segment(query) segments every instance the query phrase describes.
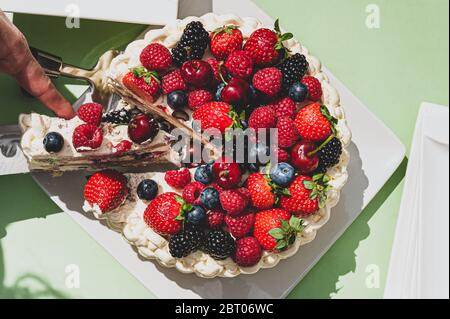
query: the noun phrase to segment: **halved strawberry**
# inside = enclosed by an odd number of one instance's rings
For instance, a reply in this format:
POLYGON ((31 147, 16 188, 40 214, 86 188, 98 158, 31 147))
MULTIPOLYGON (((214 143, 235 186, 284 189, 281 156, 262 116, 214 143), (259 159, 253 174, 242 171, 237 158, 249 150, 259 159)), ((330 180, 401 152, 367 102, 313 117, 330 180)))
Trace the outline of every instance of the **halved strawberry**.
POLYGON ((127 73, 122 80, 123 85, 138 96, 143 99, 149 103, 153 103, 160 97, 161 91, 159 76, 156 72, 152 72, 148 71, 143 67, 138 67, 127 73))

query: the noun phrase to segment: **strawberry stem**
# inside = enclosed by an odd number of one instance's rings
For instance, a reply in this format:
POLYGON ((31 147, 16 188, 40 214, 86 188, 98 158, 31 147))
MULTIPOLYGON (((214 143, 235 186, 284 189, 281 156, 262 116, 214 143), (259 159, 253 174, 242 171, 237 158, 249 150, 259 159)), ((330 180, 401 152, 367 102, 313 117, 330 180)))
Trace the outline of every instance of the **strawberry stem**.
POLYGON ((316 154, 326 146, 335 136, 332 133, 320 146, 313 151, 312 151, 306 154, 308 155, 306 156, 310 157, 316 154))

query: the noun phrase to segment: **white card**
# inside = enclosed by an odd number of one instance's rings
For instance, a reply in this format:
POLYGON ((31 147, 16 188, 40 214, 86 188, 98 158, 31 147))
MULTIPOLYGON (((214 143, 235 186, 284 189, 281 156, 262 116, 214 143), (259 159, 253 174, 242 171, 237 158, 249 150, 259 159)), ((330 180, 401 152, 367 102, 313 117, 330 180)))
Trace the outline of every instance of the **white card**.
POLYGON ((0 6, 3 11, 44 15, 68 17, 77 17, 89 19, 123 22, 146 24, 164 25, 176 19, 178 12, 178 0, 131 0, 123 1, 97 0, 93 1, 89 0, 42 0, 38 1, 20 0, 1 0, 0 6))

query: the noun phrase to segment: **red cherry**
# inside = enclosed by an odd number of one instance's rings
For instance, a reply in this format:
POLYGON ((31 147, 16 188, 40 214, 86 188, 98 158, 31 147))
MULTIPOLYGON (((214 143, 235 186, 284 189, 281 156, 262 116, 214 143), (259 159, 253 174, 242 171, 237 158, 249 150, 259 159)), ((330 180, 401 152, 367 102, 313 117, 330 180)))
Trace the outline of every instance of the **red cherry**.
POLYGON ((221 94, 221 100, 231 105, 243 105, 247 104, 249 95, 250 87, 246 81, 239 79, 234 78, 226 85, 221 94))
POLYGON ((157 135, 159 131, 159 127, 155 119, 151 117, 146 114, 140 114, 133 118, 128 127, 128 133, 129 137, 134 143, 141 144, 147 141, 151 140, 157 135))
POLYGON ((242 173, 239 164, 235 163, 229 163, 224 159, 220 159, 213 164, 212 169, 213 176, 217 184, 221 187, 225 189, 230 189, 238 187, 241 181, 242 173))
POLYGON ((200 60, 191 60, 193 61, 188 61, 184 63, 181 69, 181 75, 184 81, 194 86, 199 87, 207 87, 211 82, 213 78, 213 71, 211 67, 207 62, 200 60))
POLYGON ((291 153, 291 162, 296 169, 297 169, 300 174, 305 175, 311 173, 316 170, 319 164, 319 156, 315 153, 313 153, 317 148, 314 143, 302 141, 293 147, 291 153))

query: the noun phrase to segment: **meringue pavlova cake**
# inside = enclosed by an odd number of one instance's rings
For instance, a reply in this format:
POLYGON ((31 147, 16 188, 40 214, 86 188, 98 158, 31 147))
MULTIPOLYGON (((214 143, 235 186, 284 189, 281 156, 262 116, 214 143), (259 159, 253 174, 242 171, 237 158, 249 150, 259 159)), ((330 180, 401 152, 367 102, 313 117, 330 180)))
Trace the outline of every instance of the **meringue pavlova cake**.
MULTIPOLYGON (((177 21, 159 30, 150 30, 143 39, 132 42, 123 53, 112 61, 109 80, 115 91, 123 97, 123 104, 153 114, 163 110, 167 115, 186 114, 179 122, 188 128, 195 119, 202 132, 213 129, 228 141, 230 129, 250 130, 258 134, 243 148, 237 148, 209 163, 193 163, 187 168, 127 175, 111 169, 97 172, 90 177, 84 189, 85 211, 107 222, 112 229, 120 232, 142 257, 186 273, 193 273, 204 278, 233 277, 243 274, 252 274, 263 268, 270 268, 299 251, 300 247, 312 241, 321 227, 329 220, 331 209, 338 203, 340 191, 347 181, 348 150, 351 137, 338 94, 322 71, 320 61, 314 57, 289 33, 283 33, 277 23, 272 27, 265 27, 257 19, 223 15, 208 14, 200 18, 192 17, 177 21), (276 143, 266 143, 260 129, 276 131, 276 143), (243 162, 233 158, 242 153, 248 154, 243 162), (271 162, 260 159, 270 153, 271 162), (255 162, 249 154, 257 154, 255 162)), ((59 149, 58 139, 45 134, 55 131, 63 136, 68 135, 56 124, 48 125, 41 119, 46 130, 35 130, 24 136, 24 147, 39 153, 48 152, 53 153, 59 149)), ((69 147, 72 155, 92 150, 89 144, 69 147)), ((36 126, 29 117, 21 119, 27 132, 36 126)), ((131 142, 140 146, 140 139, 131 142)), ((159 139, 153 138, 150 145, 159 139)))

